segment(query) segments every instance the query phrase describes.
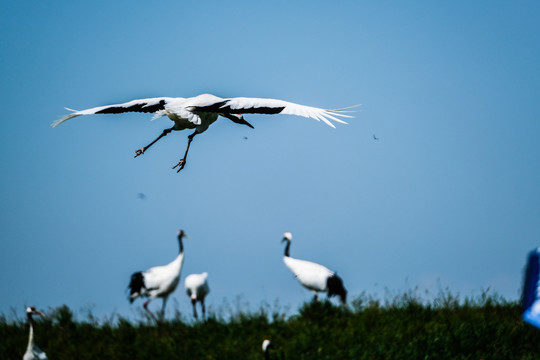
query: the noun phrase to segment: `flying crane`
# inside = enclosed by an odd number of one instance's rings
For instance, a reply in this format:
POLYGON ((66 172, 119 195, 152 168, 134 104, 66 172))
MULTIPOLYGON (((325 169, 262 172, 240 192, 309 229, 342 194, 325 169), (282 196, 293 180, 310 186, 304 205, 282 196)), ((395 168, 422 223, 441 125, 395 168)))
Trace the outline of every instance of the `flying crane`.
POLYGON ((349 118, 353 116, 344 114, 349 108, 329 110, 297 104, 281 100, 260 98, 237 97, 233 98, 222 98, 209 94, 202 94, 197 96, 188 98, 175 97, 159 97, 134 100, 124 103, 96 107, 79 111, 65 108, 73 112, 50 124, 53 128, 68 120, 82 115, 101 114, 116 114, 130 112, 155 113, 152 119, 166 116, 174 122, 173 126, 164 130, 159 136, 147 145, 136 150, 134 158, 142 155, 156 142, 171 132, 187 129, 195 129, 193 133, 188 136, 188 141, 184 156, 173 168, 180 172, 185 166, 189 149, 192 141, 195 136, 204 132, 221 116, 239 124, 254 127, 244 119, 243 114, 284 114, 295 115, 322 121, 334 128, 332 121, 339 123, 346 124, 340 117, 349 118))

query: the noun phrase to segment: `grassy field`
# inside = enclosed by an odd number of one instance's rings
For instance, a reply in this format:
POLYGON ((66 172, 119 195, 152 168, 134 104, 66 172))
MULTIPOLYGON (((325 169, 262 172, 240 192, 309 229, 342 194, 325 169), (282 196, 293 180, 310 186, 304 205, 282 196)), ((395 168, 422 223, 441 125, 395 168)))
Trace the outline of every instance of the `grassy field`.
MULTIPOLYGON (((47 318, 36 320, 36 342, 51 359, 263 359, 261 344, 265 338, 271 339, 275 348, 271 354, 272 359, 533 359, 540 359, 540 330, 521 322, 521 307, 517 301, 508 301, 496 295, 483 294, 475 298, 459 299, 449 293, 441 293, 434 300, 424 301, 413 291, 382 300, 364 295, 355 299, 346 306, 338 306, 326 301, 305 303, 295 315, 287 316, 282 312, 264 307, 248 313, 239 311, 226 318, 212 313, 207 322, 184 322, 179 314, 157 326, 144 318, 133 322, 114 315, 109 320, 96 320, 90 312, 84 320, 77 320, 70 309, 64 306, 47 311, 47 318)), ((27 344, 28 331, 25 318, 9 319, 4 314, 0 318, 0 353, 3 359, 21 359, 27 344)))

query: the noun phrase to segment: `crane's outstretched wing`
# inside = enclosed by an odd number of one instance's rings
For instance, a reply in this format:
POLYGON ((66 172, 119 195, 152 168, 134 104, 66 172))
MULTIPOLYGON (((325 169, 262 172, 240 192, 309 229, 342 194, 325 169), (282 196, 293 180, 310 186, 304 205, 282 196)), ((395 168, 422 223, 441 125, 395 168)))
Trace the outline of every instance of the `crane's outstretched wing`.
POLYGON ((66 109, 74 112, 57 120, 51 124, 53 128, 64 122, 75 117, 83 115, 100 114, 113 114, 129 112, 133 112, 154 113, 164 109, 167 102, 173 99, 168 97, 161 97, 157 98, 151 98, 134 100, 129 102, 98 107, 96 107, 84 110, 78 111, 66 108, 66 109))
POLYGON ((214 112, 224 114, 244 114, 248 113, 269 114, 287 114, 301 116, 318 120, 324 122, 330 126, 335 128, 334 124, 329 120, 345 124, 347 123, 337 117, 353 118, 352 116, 344 114, 349 108, 338 109, 330 110, 307 106, 281 100, 273 99, 238 97, 235 98, 224 99, 209 105, 192 107, 192 111, 203 112, 214 112))

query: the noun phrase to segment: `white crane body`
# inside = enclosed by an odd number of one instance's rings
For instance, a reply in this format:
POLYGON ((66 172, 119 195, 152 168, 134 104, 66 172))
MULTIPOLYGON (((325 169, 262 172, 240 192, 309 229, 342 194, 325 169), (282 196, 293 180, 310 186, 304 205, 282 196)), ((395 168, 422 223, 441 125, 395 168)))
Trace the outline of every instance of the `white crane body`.
POLYGON ((185 279, 185 285, 186 291, 190 299, 195 299, 195 300, 203 298, 207 295, 210 291, 207 280, 208 274, 205 272, 201 274, 192 274, 188 275, 185 279))
POLYGON ((141 271, 133 273, 128 286, 130 293, 128 298, 131 304, 137 297, 145 297, 149 299, 143 305, 145 310, 149 313, 152 318, 157 321, 156 317, 153 314, 148 308, 149 301, 158 297, 163 299, 161 314, 162 319, 164 316, 166 303, 169 295, 176 289, 179 282, 184 259, 184 252, 182 239, 187 236, 181 229, 178 233, 179 253, 173 261, 166 265, 153 267, 143 272, 141 271))
POLYGON ((208 272, 204 272, 200 274, 190 274, 185 278, 184 283, 187 295, 190 297, 192 303, 194 316, 196 318, 198 318, 196 310, 196 302, 200 302, 202 308, 203 316, 204 318, 206 313, 205 306, 205 299, 208 294, 210 290, 207 280, 208 276, 208 272))
POLYGON ((312 291, 319 292, 324 292, 328 291, 327 282, 328 277, 333 276, 335 273, 322 265, 309 261, 297 259, 285 256, 283 260, 285 264, 304 287, 312 291))
POLYGON ((144 278, 145 286, 138 296, 145 296, 153 299, 160 296, 161 298, 169 296, 176 288, 179 282, 181 270, 184 258, 184 253, 180 253, 172 262, 166 265, 153 267, 144 272, 144 278))
POLYGON ((292 258, 289 253, 292 238, 292 234, 289 232, 285 232, 282 241, 286 243, 283 260, 285 264, 301 284, 301 285, 310 290, 314 293, 314 297, 316 300, 319 292, 326 292, 329 298, 334 295, 338 295, 343 303, 346 303, 347 290, 344 288, 342 279, 334 272, 322 265, 309 261, 292 258))

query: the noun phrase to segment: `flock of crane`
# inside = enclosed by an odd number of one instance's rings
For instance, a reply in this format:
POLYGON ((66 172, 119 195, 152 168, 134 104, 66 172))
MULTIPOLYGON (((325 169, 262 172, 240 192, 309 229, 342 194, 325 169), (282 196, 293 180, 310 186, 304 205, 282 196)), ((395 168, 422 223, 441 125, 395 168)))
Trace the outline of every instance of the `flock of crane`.
MULTIPOLYGON (((52 128, 77 116, 96 114, 114 114, 130 112, 155 113, 152 120, 165 115, 174 122, 173 126, 164 130, 159 136, 147 145, 136 150, 134 158, 140 156, 159 140, 174 130, 195 129, 188 137, 188 141, 184 156, 172 167, 179 172, 185 167, 188 153, 193 138, 204 131, 221 116, 234 122, 254 128, 251 124, 244 119, 243 114, 283 114, 296 115, 321 121, 334 128, 333 122, 347 124, 341 118, 353 117, 345 113, 354 107, 330 110, 307 106, 281 100, 272 99, 240 97, 232 98, 222 98, 209 94, 204 94, 189 98, 178 98, 164 97, 139 99, 124 103, 97 107, 79 111, 68 109, 73 112, 52 123, 52 128)), ((183 239, 188 236, 181 229, 178 233, 179 252, 176 258, 167 265, 153 267, 145 271, 136 272, 132 275, 128 286, 130 303, 140 297, 148 299, 142 305, 151 318, 158 322, 164 318, 166 302, 170 294, 175 291, 179 283, 184 257, 183 239), (162 299, 162 308, 158 318, 147 308, 150 301, 158 297, 162 299)), ((326 292, 328 297, 337 296, 345 304, 347 293, 342 280, 336 273, 317 263, 293 258, 289 255, 292 238, 291 232, 285 232, 282 241, 286 243, 283 260, 285 264, 303 286, 313 292, 316 300, 318 292, 326 292)), ((191 274, 185 278, 184 285, 193 307, 193 316, 197 319, 196 303, 201 302, 202 316, 206 318, 205 298, 210 291, 207 279, 209 274, 205 272, 201 274, 191 274)), ((26 310, 29 327, 29 342, 23 360, 40 359, 47 359, 46 354, 35 345, 33 315, 45 316, 41 312, 30 306, 26 310)), ((272 346, 268 339, 263 342, 262 349, 267 359, 272 346)))
MULTIPOLYGON (((158 318, 148 308, 149 301, 156 298, 162 298, 162 306, 159 318, 163 319, 165 312, 165 308, 169 295, 174 292, 179 283, 184 259, 184 252, 183 239, 188 237, 183 230, 179 230, 177 238, 179 243, 179 253, 173 261, 166 265, 153 267, 143 272, 134 273, 128 286, 130 293, 129 298, 131 303, 138 297, 149 298, 144 302, 143 307, 155 321, 159 322, 158 318)), ((303 286, 313 292, 316 300, 318 292, 326 292, 328 297, 337 296, 341 299, 342 303, 346 302, 347 291, 344 287, 342 279, 335 273, 322 265, 309 261, 292 258, 289 253, 292 237, 291 232, 285 232, 282 241, 286 243, 283 260, 285 264, 303 286)), ((201 274, 191 274, 185 278, 184 282, 186 291, 191 300, 193 308, 193 315, 197 319, 196 303, 201 302, 203 318, 206 318, 205 299, 210 291, 207 279, 209 274, 205 272, 201 274)))
MULTIPOLYGON (((173 261, 166 265, 153 267, 143 272, 136 272, 132 274, 128 287, 130 291, 129 298, 131 304, 138 297, 147 298, 142 307, 147 311, 150 317, 158 324, 164 317, 167 299, 176 289, 179 283, 184 259, 184 252, 183 239, 189 236, 182 230, 179 230, 177 237, 179 244, 179 253, 173 261), (162 306, 159 318, 154 315, 148 307, 149 301, 156 298, 162 298, 162 306)), ((290 247, 293 235, 289 232, 284 232, 282 242, 286 242, 283 259, 285 264, 303 286, 314 293, 314 300, 318 300, 318 292, 325 292, 329 298, 337 295, 342 303, 346 303, 347 292, 340 277, 334 272, 322 265, 309 261, 292 258, 290 254, 290 247)), ((208 273, 204 272, 200 274, 189 274, 184 281, 184 285, 193 307, 193 316, 197 319, 196 303, 201 302, 203 318, 206 318, 205 299, 210 291, 207 279, 208 273)), ((34 313, 43 317, 45 315, 33 307, 27 307, 27 313, 29 328, 29 340, 27 350, 24 356, 23 360, 40 359, 47 359, 46 354, 37 347, 34 341, 33 318, 34 313)), ((263 344, 263 351, 268 357, 270 340, 265 340, 263 344)))

